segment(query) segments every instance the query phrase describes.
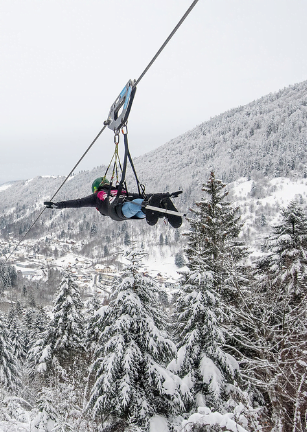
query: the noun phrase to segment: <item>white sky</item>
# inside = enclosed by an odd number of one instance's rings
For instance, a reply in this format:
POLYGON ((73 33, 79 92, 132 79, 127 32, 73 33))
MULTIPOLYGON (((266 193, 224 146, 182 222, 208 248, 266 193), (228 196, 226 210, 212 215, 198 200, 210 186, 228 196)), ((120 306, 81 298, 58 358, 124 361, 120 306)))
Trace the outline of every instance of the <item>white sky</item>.
MULTIPOLYGON (((187 0, 0 0, 0 184, 12 180, 31 178, 38 175, 67 175, 100 130, 112 104, 128 80, 138 78, 151 59, 192 2, 187 0)), ((266 94, 307 79, 306 45, 307 41, 307 0, 200 0, 192 12, 139 84, 129 120, 129 139, 132 156, 138 156, 161 145, 210 118, 227 110, 250 102, 266 94)), ((108 163, 113 151, 113 134, 107 128, 76 171, 108 163)))

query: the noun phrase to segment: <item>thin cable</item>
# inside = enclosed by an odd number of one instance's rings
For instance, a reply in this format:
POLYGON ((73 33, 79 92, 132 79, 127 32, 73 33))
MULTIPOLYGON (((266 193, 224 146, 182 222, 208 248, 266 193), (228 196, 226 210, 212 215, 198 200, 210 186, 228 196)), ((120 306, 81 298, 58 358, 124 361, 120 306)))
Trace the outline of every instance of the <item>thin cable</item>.
POLYGON ((136 81, 134 84, 134 87, 137 86, 148 70, 163 50, 167 44, 179 28, 189 14, 192 10, 199 0, 195 0, 186 12, 173 30, 160 48, 152 59, 148 65, 144 70, 140 76, 136 81))
MULTIPOLYGON (((67 176, 63 182, 54 194, 50 200, 51 202, 63 186, 79 164, 97 140, 102 133, 106 128, 106 126, 104 126, 100 131, 87 149, 81 157, 74 167, 67 176)), ((46 209, 46 207, 44 207, 44 209, 40 212, 38 216, 30 227, 13 250, 6 259, 5 262, 7 262, 11 256, 19 246, 24 240, 33 227, 40 218, 46 209)))
POLYGON ((46 209, 46 207, 44 207, 44 208, 40 213, 33 223, 22 238, 13 250, 5 260, 5 263, 7 263, 9 259, 19 246, 24 240, 25 238, 28 234, 39 219, 46 209))
POLYGON ((107 126, 105 125, 100 131, 98 134, 87 149, 79 160, 67 176, 61 185, 55 193, 50 200, 51 202, 57 194, 66 182, 70 176, 74 171, 79 164, 86 155, 91 148, 97 140, 102 133, 106 128, 107 126))
MULTIPOLYGON (((134 83, 135 88, 141 80, 168 43, 187 17, 198 2, 200 0, 194 0, 193 2, 186 12, 165 41, 150 62, 144 70, 139 77, 134 83)), ((107 125, 103 127, 79 160, 67 176, 63 182, 51 198, 50 201, 52 201, 55 197, 79 164, 94 144, 105 129, 106 129, 107 125)), ((23 237, 14 249, 6 260, 7 261, 13 253, 18 247, 44 212, 46 208, 45 207, 23 237)))

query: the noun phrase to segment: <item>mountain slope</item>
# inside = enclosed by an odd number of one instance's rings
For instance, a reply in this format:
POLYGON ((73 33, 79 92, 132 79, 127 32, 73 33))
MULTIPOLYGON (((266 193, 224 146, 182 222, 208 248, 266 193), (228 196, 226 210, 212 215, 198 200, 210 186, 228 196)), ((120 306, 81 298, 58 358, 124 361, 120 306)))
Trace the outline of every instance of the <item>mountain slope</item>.
MULTIPOLYGON (((140 181, 144 183, 148 192, 184 189, 184 193, 174 202, 180 210, 185 211, 201 196, 201 186, 207 179, 211 169, 215 169, 216 177, 228 182, 234 181, 241 177, 254 180, 255 186, 264 177, 282 177, 304 178, 307 173, 307 81, 265 96, 243 107, 236 108, 209 120, 151 152, 136 159, 135 164, 140 181)), ((90 233, 97 232, 96 236, 102 245, 111 234, 112 243, 119 246, 123 240, 123 232, 128 229, 130 237, 134 235, 148 242, 157 241, 161 232, 168 232, 169 237, 173 239, 173 230, 160 224, 152 229, 144 222, 119 224, 102 217, 92 209, 82 209, 78 211, 45 211, 41 219, 29 235, 34 237, 67 235, 71 238, 87 238, 86 243, 94 241, 90 233)), ((62 182, 63 177, 37 177, 37 178, 0 187, 0 229, 4 235, 17 238, 25 233, 39 213, 44 200, 49 200, 62 182)), ((89 195, 93 179, 104 173, 106 167, 99 167, 90 171, 80 172, 68 180, 57 196, 56 200, 69 199, 89 195)), ((134 184, 131 171, 128 172, 129 184, 134 184)))
POLYGON ((138 158, 135 162, 140 178, 150 185, 154 184, 157 189, 165 190, 181 187, 185 189, 204 183, 211 169, 215 171, 216 176, 226 182, 230 182, 242 177, 252 177, 258 174, 270 177, 290 177, 294 176, 307 177, 307 80, 264 97, 247 105, 233 109, 209 120, 151 152, 138 158))

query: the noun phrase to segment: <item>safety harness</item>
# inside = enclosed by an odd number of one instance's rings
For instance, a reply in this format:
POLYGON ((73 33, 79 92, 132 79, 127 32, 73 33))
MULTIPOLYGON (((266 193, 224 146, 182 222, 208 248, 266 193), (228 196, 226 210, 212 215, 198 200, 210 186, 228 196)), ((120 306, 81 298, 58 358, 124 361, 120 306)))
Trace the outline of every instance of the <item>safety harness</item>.
POLYGON ((144 185, 140 183, 137 175, 129 149, 128 140, 128 132, 127 123, 136 90, 135 82, 129 80, 115 101, 111 106, 108 118, 104 123, 107 126, 114 132, 114 142, 115 148, 114 153, 103 177, 105 179, 113 161, 113 168, 108 189, 108 194, 105 200, 108 208, 108 215, 115 220, 123 220, 124 218, 120 213, 119 205, 124 203, 129 197, 128 189, 126 179, 126 173, 128 161, 129 162, 135 177, 139 198, 146 198, 144 185), (124 153, 123 164, 121 164, 118 148, 120 137, 120 131, 122 132, 124 139, 124 153), (111 197, 111 192, 114 182, 117 193, 116 197, 111 197), (125 192, 125 196, 121 195, 124 187, 125 192), (122 175, 119 181, 119 173, 122 175))

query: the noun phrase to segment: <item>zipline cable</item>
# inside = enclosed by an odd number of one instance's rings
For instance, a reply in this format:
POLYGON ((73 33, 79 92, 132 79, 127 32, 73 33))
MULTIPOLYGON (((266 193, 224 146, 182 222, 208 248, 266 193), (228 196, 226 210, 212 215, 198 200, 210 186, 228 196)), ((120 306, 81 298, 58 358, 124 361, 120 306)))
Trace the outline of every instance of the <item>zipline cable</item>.
POLYGON ((63 182, 58 189, 51 198, 50 201, 52 201, 57 194, 66 182, 70 176, 74 171, 80 163, 100 136, 105 129, 106 129, 106 124, 100 131, 87 149, 76 164, 67 176, 63 182))
MULTIPOLYGON (((104 126, 100 131, 87 149, 81 157, 74 167, 67 176, 56 192, 54 194, 50 200, 52 201, 59 191, 63 186, 79 164, 97 140, 104 130, 105 130, 106 126, 104 126)), ((46 207, 44 207, 44 209, 40 212, 38 216, 32 224, 19 242, 13 250, 6 259, 5 262, 7 262, 11 256, 19 246, 24 240, 33 227, 40 218, 46 209, 46 207)))
MULTIPOLYGON (((193 2, 186 12, 165 41, 155 55, 141 74, 139 78, 133 83, 135 88, 141 80, 168 43, 190 13, 195 6, 199 0, 194 0, 193 2)), ((106 128, 106 124, 101 130, 93 141, 83 155, 79 160, 58 189, 52 197, 50 201, 52 201, 57 194, 66 182, 69 177, 79 164, 88 152, 99 137, 106 128)))
POLYGON ((191 5, 189 8, 178 23, 165 41, 155 55, 139 77, 134 84, 134 86, 137 86, 138 84, 147 72, 157 58, 163 50, 173 36, 187 17, 195 6, 199 0, 195 0, 191 5))
MULTIPOLYGON (((198 2, 200 0, 194 0, 193 2, 186 12, 165 41, 152 59, 136 81, 135 81, 133 86, 136 87, 141 80, 155 61, 160 54, 187 17, 198 2)), ((67 176, 63 182, 51 198, 50 201, 52 201, 57 194, 64 185, 70 176, 74 171, 95 143, 105 129, 106 129, 107 125, 105 125, 100 131, 84 153, 76 164, 67 176)), ((40 213, 36 219, 16 246, 5 261, 6 263, 10 257, 24 240, 33 227, 39 219, 46 209, 46 206, 40 213)))

